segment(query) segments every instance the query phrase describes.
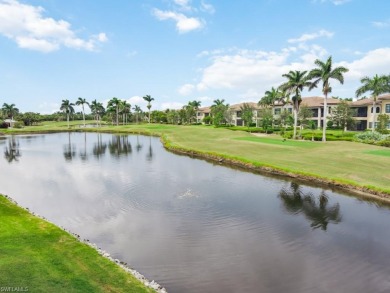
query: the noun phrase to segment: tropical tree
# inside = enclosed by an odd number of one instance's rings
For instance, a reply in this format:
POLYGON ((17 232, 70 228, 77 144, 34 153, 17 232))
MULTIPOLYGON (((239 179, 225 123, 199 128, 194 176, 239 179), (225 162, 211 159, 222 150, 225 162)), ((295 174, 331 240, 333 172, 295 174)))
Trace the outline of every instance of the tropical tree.
POLYGON ((127 101, 123 100, 124 101, 120 101, 120 105, 119 106, 120 112, 122 115, 122 123, 123 125, 127 124, 127 119, 129 115, 131 112, 131 103, 130 105, 127 101))
POLYGON ((272 109, 268 108, 264 108, 260 110, 260 123, 261 127, 265 130, 266 134, 268 133, 268 129, 271 127, 272 127, 273 120, 273 116, 272 109))
POLYGON ((186 115, 190 117, 190 122, 191 124, 191 120, 194 116, 195 120, 196 120, 197 111, 201 105, 201 101, 200 101, 193 100, 188 103, 187 111, 188 109, 189 113, 187 113, 192 115, 186 115))
POLYGON ((13 120, 15 114, 16 115, 19 111, 19 109, 15 107, 15 104, 10 104, 4 103, 2 107, 2 111, 4 114, 6 116, 12 120, 13 120))
POLYGON ((290 71, 289 73, 282 76, 288 79, 287 82, 283 83, 279 88, 281 91, 286 93, 287 95, 294 94, 294 95, 291 99, 293 104, 294 120, 294 126, 293 139, 296 139, 296 131, 298 120, 298 115, 300 107, 301 101, 302 103, 301 93, 304 88, 309 86, 312 84, 308 80, 307 75, 307 71, 290 71))
POLYGON ((390 119, 388 115, 386 114, 382 114, 378 115, 378 126, 377 128, 378 132, 383 133, 388 133, 387 128, 389 124, 390 119))
POLYGON ((211 114, 213 117, 213 121, 214 125, 218 126, 222 124, 222 123, 226 123, 226 119, 228 115, 229 106, 227 103, 225 106, 224 102, 225 100, 224 99, 220 100, 221 99, 217 99, 213 101, 214 103, 211 107, 211 114))
POLYGON ((308 79, 314 79, 308 89, 311 90, 316 87, 317 87, 319 82, 322 81, 322 91, 324 95, 323 131, 322 140, 324 142, 326 141, 327 113, 328 115, 327 102, 328 95, 332 89, 330 85, 330 80, 334 79, 338 81, 342 84, 344 83, 344 78, 343 73, 350 71, 346 68, 341 66, 334 68, 332 68, 332 55, 324 62, 318 59, 314 63, 318 66, 309 72, 308 79))
POLYGON ((86 126, 85 123, 85 111, 84 106, 85 104, 89 106, 90 106, 88 102, 87 103, 86 99, 79 97, 75 104, 78 106, 81 105, 82 107, 83 121, 84 127, 86 126))
POLYGON ((136 119, 136 123, 138 124, 138 120, 139 116, 142 111, 140 107, 137 105, 136 104, 133 108, 133 109, 135 112, 136 119))
POLYGON ((246 103, 245 103, 240 107, 241 111, 241 116, 243 121, 244 119, 245 124, 248 128, 249 130, 250 125, 253 121, 253 117, 254 115, 253 113, 254 109, 250 104, 246 103))
POLYGON ((119 123, 119 109, 121 102, 122 101, 115 97, 112 98, 112 99, 108 101, 107 107, 116 109, 115 110, 116 116, 116 124, 118 127, 119 123))
POLYGON ((372 119, 372 131, 376 130, 375 129, 376 113, 376 107, 377 97, 381 94, 388 92, 389 92, 389 77, 384 75, 379 76, 376 74, 373 78, 367 77, 363 77, 360 81, 363 85, 357 89, 355 94, 357 98, 367 92, 371 92, 372 98, 373 98, 372 111, 373 112, 372 119))
POLYGON ((97 125, 99 125, 99 121, 101 120, 101 116, 103 115, 105 110, 103 104, 99 102, 98 103, 96 99, 92 101, 90 106, 92 114, 94 115, 96 122, 97 125))
POLYGON ((74 113, 74 109, 73 106, 75 105, 68 100, 66 99, 61 101, 63 102, 62 103, 60 109, 62 111, 66 114, 67 120, 68 128, 70 128, 69 120, 70 114, 72 114, 74 113))
POLYGON ((265 92, 265 94, 260 100, 258 103, 260 105, 265 107, 269 107, 273 108, 276 102, 281 102, 283 97, 282 94, 282 92, 278 89, 274 89, 276 88, 272 87, 271 90, 265 92))
POLYGON ((150 110, 152 106, 151 107, 151 102, 155 99, 153 98, 149 95, 147 95, 142 98, 147 102, 148 102, 147 106, 149 113, 149 124, 151 120, 150 119, 150 110))
POLYGON ((348 127, 352 127, 355 123, 355 119, 353 118, 356 111, 350 107, 347 101, 346 100, 342 100, 333 110, 332 112, 332 116, 331 121, 332 121, 339 127, 343 128, 343 131, 346 131, 348 127))

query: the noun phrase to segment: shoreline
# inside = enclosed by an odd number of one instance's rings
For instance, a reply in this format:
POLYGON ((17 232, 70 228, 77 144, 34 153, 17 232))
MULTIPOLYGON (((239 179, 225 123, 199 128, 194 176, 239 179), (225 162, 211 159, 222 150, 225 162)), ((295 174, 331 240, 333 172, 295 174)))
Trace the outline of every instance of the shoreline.
POLYGON ((84 244, 95 250, 100 256, 110 261, 116 265, 121 269, 127 273, 132 275, 144 285, 144 286, 154 290, 155 292, 160 293, 169 293, 166 289, 155 281, 149 281, 146 277, 136 270, 128 266, 129 265, 125 262, 112 258, 110 254, 97 246, 96 244, 91 242, 87 239, 81 239, 80 235, 76 234, 69 230, 50 221, 43 216, 36 213, 32 211, 28 208, 22 206, 10 196, 0 193, 0 196, 4 198, 17 207, 26 211, 31 215, 37 218, 53 225, 64 232, 65 232, 74 237, 79 243, 84 244))

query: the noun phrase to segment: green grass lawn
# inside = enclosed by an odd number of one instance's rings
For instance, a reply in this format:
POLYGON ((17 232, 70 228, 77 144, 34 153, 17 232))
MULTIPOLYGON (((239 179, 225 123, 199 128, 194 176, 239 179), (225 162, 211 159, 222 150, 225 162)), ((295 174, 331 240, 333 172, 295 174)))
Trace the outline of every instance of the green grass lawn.
MULTIPOLYGON (((183 149, 200 153, 220 155, 224 157, 238 160, 258 166, 265 166, 286 172, 311 176, 324 179, 338 183, 349 184, 354 186, 368 188, 373 191, 378 191, 390 194, 390 173, 389 169, 390 163, 389 149, 382 147, 347 141, 337 141, 321 142, 284 140, 279 135, 271 135, 264 137, 259 137, 243 131, 232 131, 227 129, 201 125, 191 126, 181 126, 153 124, 133 124, 124 126, 105 126, 97 128, 86 128, 86 131, 95 131, 129 133, 142 133, 163 136, 169 147, 183 149)), ((63 123, 59 126, 52 122, 47 124, 21 129, 12 130, 16 133, 43 131, 50 129, 50 131, 67 131, 63 123)), ((76 122, 72 129, 80 129, 76 122)), ((82 120, 77 122, 82 125, 82 120)), ((335 131, 330 132, 337 135, 335 131)))
POLYGON ((146 287, 139 281, 110 261, 100 256, 97 251, 87 245, 80 242, 70 235, 56 226, 34 216, 12 203, 4 197, 0 195, 0 287, 27 288, 29 292, 132 292, 136 293, 147 292, 156 292, 146 287))

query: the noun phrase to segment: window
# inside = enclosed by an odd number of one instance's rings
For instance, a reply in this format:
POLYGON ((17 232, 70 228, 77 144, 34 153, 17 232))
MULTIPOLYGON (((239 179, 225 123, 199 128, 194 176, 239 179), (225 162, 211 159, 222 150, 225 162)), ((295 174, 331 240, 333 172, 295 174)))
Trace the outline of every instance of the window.
MULTIPOLYGON (((376 113, 380 113, 380 107, 376 107, 376 113)), ((373 107, 371 107, 371 113, 373 113, 373 107)))
MULTIPOLYGON (((375 128, 375 130, 378 126, 378 122, 375 122, 374 126, 375 128)), ((369 122, 369 128, 372 128, 372 122, 369 122)))
POLYGON ((288 108, 288 111, 291 115, 292 111, 292 108, 288 108))
POLYGON ((242 113, 241 111, 237 111, 236 114, 237 117, 241 117, 242 113))
POLYGON ((386 104, 385 107, 385 111, 386 113, 390 113, 390 104, 386 104))
POLYGON ((275 108, 274 111, 275 116, 276 115, 280 115, 281 113, 281 109, 279 108, 275 108))

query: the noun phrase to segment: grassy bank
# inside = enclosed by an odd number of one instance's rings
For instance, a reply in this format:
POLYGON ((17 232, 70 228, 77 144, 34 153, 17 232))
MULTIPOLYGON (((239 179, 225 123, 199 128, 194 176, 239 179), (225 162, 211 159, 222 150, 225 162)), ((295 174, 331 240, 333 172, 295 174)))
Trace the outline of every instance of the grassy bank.
MULTIPOLYGON (((260 137, 246 132, 230 130, 208 126, 181 126, 150 124, 143 124, 139 125, 115 126, 106 126, 99 128, 87 128, 86 131, 94 131, 132 133, 144 133, 162 136, 167 147, 173 149, 181 151, 187 151, 206 156, 214 156, 243 164, 250 167, 276 170, 283 173, 324 181, 331 184, 349 186, 360 190, 390 195, 390 187, 388 183, 390 179, 390 174, 388 167, 390 163, 390 149, 359 143, 343 141, 332 141, 324 143, 320 142, 284 140, 279 136, 275 135, 260 137)), ((19 133, 29 131, 34 132, 57 131, 63 131, 67 129, 63 124, 47 123, 42 125, 12 131, 19 133)), ((81 129, 77 125, 72 128, 77 130, 81 129)))
POLYGON ((140 293, 155 291, 146 288, 135 278, 107 259, 100 256, 97 251, 87 245, 80 242, 73 236, 60 229, 54 225, 32 215, 25 210, 17 206, 1 195, 0 198, 0 287, 26 289, 30 292, 129 292, 140 293))

